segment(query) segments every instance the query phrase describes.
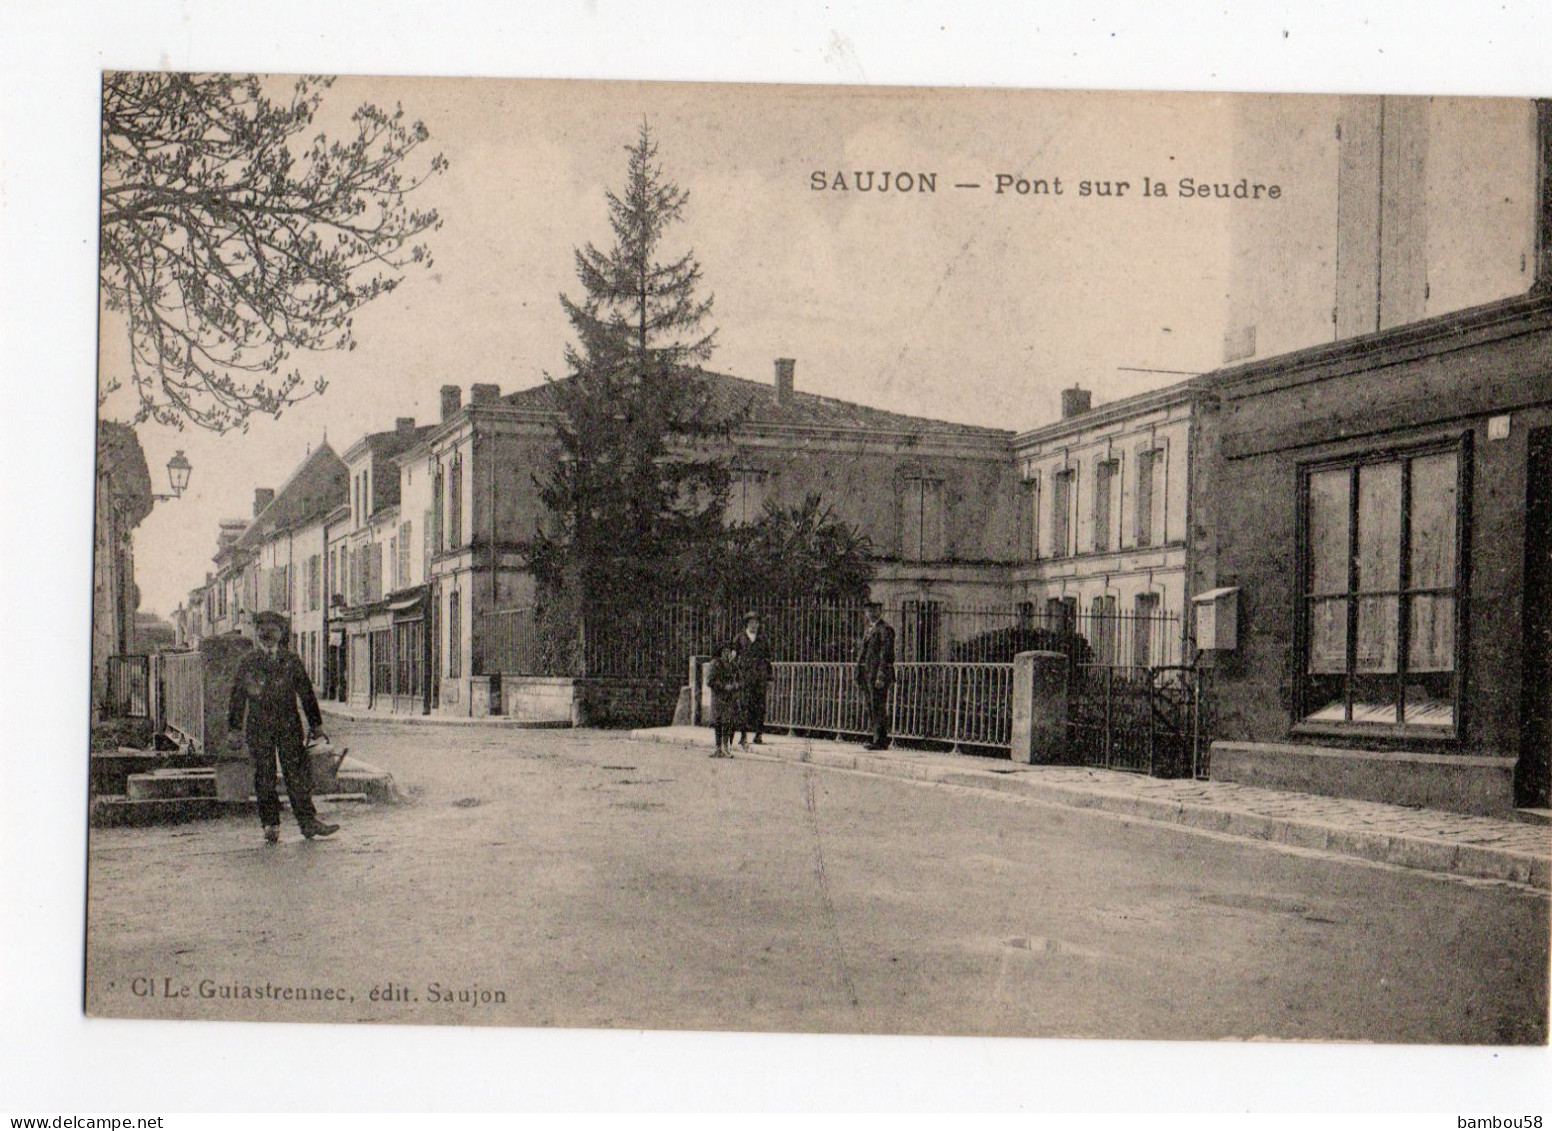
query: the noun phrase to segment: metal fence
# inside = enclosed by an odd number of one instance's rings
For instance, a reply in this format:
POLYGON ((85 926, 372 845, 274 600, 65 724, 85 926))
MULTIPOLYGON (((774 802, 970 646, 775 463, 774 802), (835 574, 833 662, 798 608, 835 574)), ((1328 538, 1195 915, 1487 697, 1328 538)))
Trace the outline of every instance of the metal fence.
POLYGON ((515 608, 492 613, 490 619, 491 645, 491 669, 493 673, 523 675, 562 674, 542 670, 540 641, 534 608, 515 608))
POLYGON ((1128 667, 1082 665, 1070 688, 1068 728, 1073 756, 1082 764, 1108 769, 1170 777, 1207 777, 1211 721, 1204 691, 1204 673, 1197 668, 1180 666, 1128 667))
MULTIPOLYGON (((997 663, 897 663, 896 682, 891 694, 891 735, 900 739, 948 743, 956 750, 968 746, 1007 749, 1011 746, 1012 665, 997 663)), ((855 665, 846 663, 775 662, 767 702, 766 724, 774 727, 835 737, 867 734, 866 702, 855 682, 855 665)))
MULTIPOLYGON (((656 605, 602 605, 584 614, 578 649, 544 641, 534 608, 516 608, 491 614, 492 671, 520 674, 571 675, 673 675, 683 670, 688 655, 711 652, 741 631, 748 610, 759 612, 776 659, 787 662, 844 662, 853 659, 868 622, 863 603, 759 603, 735 606, 673 601, 656 605)), ((945 608, 939 601, 904 600, 884 610, 897 635, 897 659, 903 662, 1010 662, 1019 651, 1064 650, 1078 663, 1155 667, 1181 663, 1181 624, 1179 614, 1117 611, 1103 606, 1084 610, 1057 602, 1037 611, 1034 605, 945 608)))
POLYGON ((105 716, 118 718, 150 718, 152 710, 151 677, 151 664, 149 655, 112 655, 105 659, 105 689, 106 701, 103 705, 105 716))
POLYGON ((160 679, 162 688, 160 730, 175 731, 202 750, 205 745, 204 720, 204 688, 203 657, 197 652, 163 654, 159 657, 160 679))

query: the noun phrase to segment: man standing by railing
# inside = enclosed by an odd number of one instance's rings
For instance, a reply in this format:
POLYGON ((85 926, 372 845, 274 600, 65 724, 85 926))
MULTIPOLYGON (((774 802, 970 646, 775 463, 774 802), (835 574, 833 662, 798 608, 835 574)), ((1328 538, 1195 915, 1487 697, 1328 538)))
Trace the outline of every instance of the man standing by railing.
POLYGON ((765 721, 768 687, 773 675, 769 637, 764 632, 759 612, 752 610, 746 614, 744 631, 730 645, 737 653, 737 661, 741 679, 740 746, 748 746, 748 735, 752 732, 754 744, 762 744, 765 721))
POLYGON ((856 666, 856 680, 866 699, 872 739, 864 747, 869 750, 885 750, 890 744, 889 694, 895 678, 894 629, 882 619, 882 604, 871 600, 866 603, 868 627, 860 649, 856 666))

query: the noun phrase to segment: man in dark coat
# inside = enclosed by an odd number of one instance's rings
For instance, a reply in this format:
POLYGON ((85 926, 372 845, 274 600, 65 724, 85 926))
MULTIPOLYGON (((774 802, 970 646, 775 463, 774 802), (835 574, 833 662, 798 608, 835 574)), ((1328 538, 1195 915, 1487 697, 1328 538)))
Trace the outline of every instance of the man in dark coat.
POLYGON ((730 645, 736 652, 742 687, 742 710, 739 741, 741 746, 747 746, 747 735, 752 732, 754 744, 763 744, 763 739, 768 687, 773 675, 769 637, 763 633, 761 618, 755 610, 746 614, 744 631, 730 645))
POLYGON ((233 746, 245 747, 255 766, 255 792, 266 843, 275 844, 279 839, 280 806, 277 789, 276 760, 278 756, 293 814, 305 838, 326 837, 338 831, 337 825, 319 821, 312 798, 312 773, 298 712, 299 702, 314 741, 325 741, 321 714, 311 681, 299 657, 283 645, 289 629, 285 618, 274 612, 261 612, 256 618, 257 646, 239 660, 231 692, 228 721, 233 746))
POLYGON ((866 699, 872 739, 864 746, 870 750, 886 750, 890 744, 889 693, 895 678, 894 630, 882 617, 882 604, 870 600, 866 606, 869 624, 860 649, 856 665, 856 680, 866 699))

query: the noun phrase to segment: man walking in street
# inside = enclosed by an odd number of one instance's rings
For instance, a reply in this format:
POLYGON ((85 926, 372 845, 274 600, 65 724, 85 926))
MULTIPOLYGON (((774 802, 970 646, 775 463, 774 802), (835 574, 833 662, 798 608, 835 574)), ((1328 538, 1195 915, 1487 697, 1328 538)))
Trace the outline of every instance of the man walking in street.
POLYGON ((868 628, 859 651, 856 667, 856 681, 866 700, 872 739, 864 747, 869 750, 884 750, 890 746, 889 693, 894 681, 894 630, 882 617, 882 604, 871 600, 866 603, 868 628))
POLYGON ((742 710, 739 741, 741 746, 748 746, 747 736, 752 732, 754 744, 763 744, 763 740, 768 686, 772 677, 771 653, 769 639, 762 631, 762 623, 758 612, 752 610, 746 614, 745 629, 731 645, 737 653, 742 686, 742 710))
POLYGON ((305 713, 312 741, 326 741, 314 688, 299 657, 283 645, 289 629, 284 616, 267 610, 256 617, 257 646, 240 660, 234 676, 228 715, 229 730, 234 747, 245 747, 254 764, 255 793, 266 843, 279 842, 280 809, 276 775, 277 755, 293 813, 305 838, 326 837, 338 831, 339 826, 318 820, 312 797, 312 772, 297 706, 305 713))

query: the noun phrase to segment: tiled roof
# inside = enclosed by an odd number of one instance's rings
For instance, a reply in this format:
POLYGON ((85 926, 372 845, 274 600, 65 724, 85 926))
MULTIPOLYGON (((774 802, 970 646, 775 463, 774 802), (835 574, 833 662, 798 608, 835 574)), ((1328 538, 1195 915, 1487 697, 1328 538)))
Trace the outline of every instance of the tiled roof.
MULTIPOLYGON (((751 425, 796 426, 876 430, 927 435, 996 439, 1011 439, 1012 431, 907 415, 847 401, 794 390, 785 403, 776 403, 773 385, 703 370, 700 375, 710 389, 714 415, 744 421, 751 425)), ((501 401, 508 406, 538 412, 555 411, 556 403, 553 385, 548 383, 507 394, 501 401)), ((557 384, 574 378, 563 378, 557 384)))
POLYGON ((238 543, 245 548, 255 547, 272 533, 304 525, 325 515, 346 498, 348 473, 345 465, 329 444, 325 442, 310 453, 291 474, 272 500, 248 526, 238 543))

